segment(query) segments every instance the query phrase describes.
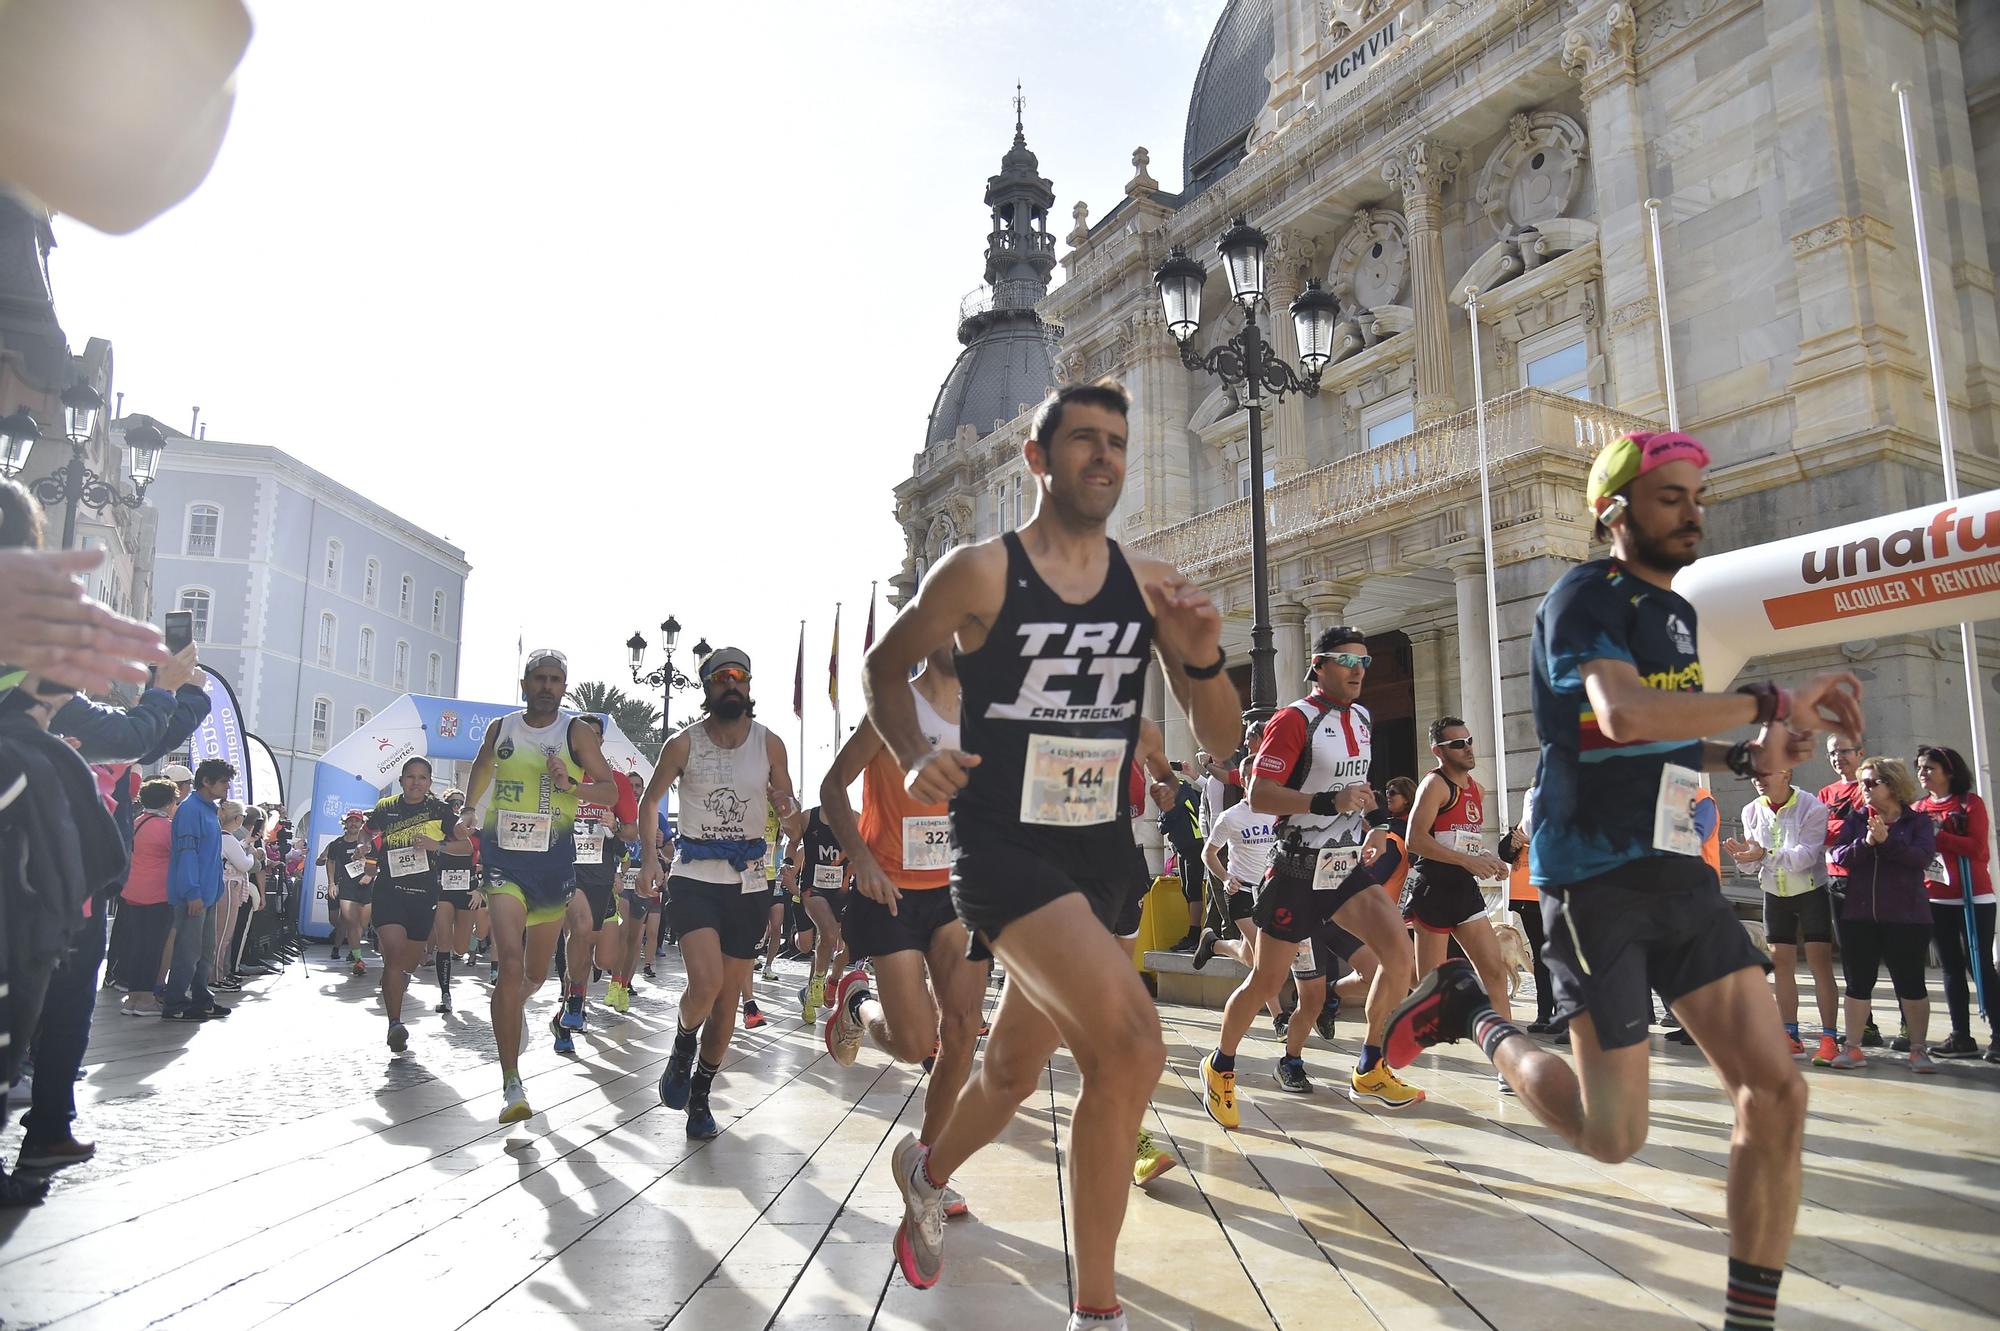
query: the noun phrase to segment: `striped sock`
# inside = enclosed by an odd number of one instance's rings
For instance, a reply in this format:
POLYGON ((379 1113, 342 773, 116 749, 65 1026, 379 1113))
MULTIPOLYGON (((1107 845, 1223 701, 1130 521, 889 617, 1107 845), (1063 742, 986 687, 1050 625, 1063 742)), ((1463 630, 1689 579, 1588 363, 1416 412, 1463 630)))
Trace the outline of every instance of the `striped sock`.
POLYGON ((1760 1267, 1732 1257, 1729 1261, 1726 1297, 1724 1331, 1768 1331, 1775 1326, 1775 1313, 1782 1270, 1760 1267))
POLYGON ((1469 1033, 1479 1045, 1483 1053, 1491 1060, 1500 1044, 1509 1037, 1519 1035, 1520 1031, 1508 1021, 1500 1017, 1494 1009, 1488 1006, 1473 1014, 1469 1023, 1469 1033))

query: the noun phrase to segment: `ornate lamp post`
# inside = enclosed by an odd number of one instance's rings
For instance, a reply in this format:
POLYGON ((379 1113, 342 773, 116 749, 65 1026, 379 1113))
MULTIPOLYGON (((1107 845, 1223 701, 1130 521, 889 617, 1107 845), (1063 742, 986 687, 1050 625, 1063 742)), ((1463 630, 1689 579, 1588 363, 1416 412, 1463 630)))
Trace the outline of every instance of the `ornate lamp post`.
MULTIPOLYGON (((662 666, 650 672, 643 671, 643 664, 648 642, 637 630, 626 643, 634 683, 660 689, 663 697, 661 728, 662 741, 668 735, 671 698, 674 690, 694 688, 698 681, 675 669, 673 659, 682 625, 670 614, 660 627, 665 660, 662 666)), ((697 660, 707 656, 712 649, 704 637, 693 648, 697 660)))
POLYGON ((1314 396, 1329 358, 1340 303, 1314 279, 1290 306, 1298 341, 1303 375, 1294 371, 1265 339, 1257 321, 1257 307, 1264 301, 1267 237, 1240 215, 1218 241, 1233 300, 1245 312, 1242 331, 1201 355, 1190 344, 1199 325, 1206 268, 1177 244, 1155 274, 1169 330, 1178 342, 1183 365, 1219 377, 1249 412, 1253 593, 1251 708, 1245 714, 1246 723, 1266 719, 1276 711, 1270 608, 1261 412, 1267 397, 1274 403, 1290 392, 1314 396))
MULTIPOLYGON (((65 436, 72 451, 67 467, 37 480, 29 488, 45 507, 64 505, 62 549, 73 548, 79 505, 100 513, 108 507, 134 508, 143 504, 146 491, 157 475, 166 440, 160 432, 148 424, 126 431, 125 442, 131 453, 135 493, 128 495, 118 491, 116 477, 101 477, 86 465, 85 450, 96 429, 103 401, 88 384, 75 384, 61 395, 65 410, 65 436)), ((0 473, 11 479, 20 476, 41 433, 39 423, 24 409, 0 419, 0 473)))

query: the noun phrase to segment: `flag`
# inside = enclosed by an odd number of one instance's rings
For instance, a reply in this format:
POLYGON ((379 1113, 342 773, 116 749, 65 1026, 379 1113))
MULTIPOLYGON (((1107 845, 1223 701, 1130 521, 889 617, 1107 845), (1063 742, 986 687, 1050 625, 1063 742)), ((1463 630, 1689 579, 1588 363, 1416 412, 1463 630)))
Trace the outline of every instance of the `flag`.
POLYGON ((801 621, 798 651, 795 673, 794 707, 795 715, 803 721, 804 693, 804 622, 801 621))
POLYGON ((839 658, 839 619, 840 603, 836 603, 836 610, 829 664, 829 698, 837 712, 839 705, 838 682, 839 658))
POLYGON ((875 604, 877 583, 871 581, 871 592, 869 609, 864 638, 864 658, 874 645, 876 633, 875 626, 875 604))

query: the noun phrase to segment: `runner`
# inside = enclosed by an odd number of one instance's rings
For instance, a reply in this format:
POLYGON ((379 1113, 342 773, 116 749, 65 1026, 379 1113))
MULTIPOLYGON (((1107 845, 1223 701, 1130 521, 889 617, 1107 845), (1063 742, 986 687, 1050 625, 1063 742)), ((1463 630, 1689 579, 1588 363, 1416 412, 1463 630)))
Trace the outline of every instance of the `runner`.
POLYGON ((1795 692, 1764 683, 1725 693, 1704 693, 1693 606, 1670 589, 1674 572, 1694 562, 1703 527, 1705 447, 1684 433, 1632 434, 1608 444, 1592 465, 1586 498, 1612 543, 1612 557, 1586 562, 1562 576, 1538 609, 1531 651, 1531 698, 1543 752, 1530 850, 1532 881, 1542 889, 1550 971, 1572 1039, 1577 1071, 1497 1015, 1470 964, 1451 960, 1427 977, 1391 1020, 1387 1058, 1402 1067, 1429 1046, 1471 1037, 1543 1123, 1595 1159, 1613 1163, 1634 1155, 1647 1137, 1650 987, 1673 1006, 1737 1106, 1726 1195, 1730 1232, 1725 1327, 1769 1328, 1773 1321, 1799 1200, 1806 1088, 1787 1048, 1760 951, 1747 938, 1704 856, 1691 805, 1703 770, 1751 773, 1790 766, 1810 753, 1811 730, 1860 731, 1860 683, 1851 673, 1821 675, 1795 692), (1754 723, 1758 736, 1729 746, 1702 737, 1754 723))
POLYGON ((370 811, 352 808, 343 815, 343 834, 327 843, 317 860, 323 874, 333 933, 331 966, 341 966, 340 950, 344 937, 348 948, 348 963, 354 976, 365 975, 365 966, 359 951, 368 922, 377 865, 367 827, 370 811))
POLYGON ((489 1007, 503 1079, 504 1104, 499 1122, 514 1123, 533 1116, 518 1074, 527 1000, 546 979, 570 899, 575 869, 574 827, 582 802, 614 804, 619 793, 595 729, 561 707, 567 686, 567 658, 551 648, 529 652, 522 684, 525 709, 505 715, 488 728, 468 782, 469 818, 478 830, 488 883, 487 895, 496 980, 489 1007))
MULTIPOLYGON (((1139 736, 1128 776, 1127 817, 1135 826, 1130 893, 1111 928, 1129 957, 1133 952, 1143 921, 1144 906, 1154 879, 1144 852, 1136 839, 1136 824, 1146 815, 1149 795, 1163 816, 1170 813, 1177 795, 1178 780, 1167 757, 1160 727, 1149 718, 1140 718, 1139 736)), ((1137 1136, 1132 1176, 1134 1185, 1143 1187, 1180 1163, 1177 1158, 1160 1147, 1143 1121, 1137 1136)))
POLYGON ((666 898, 687 975, 672 1054, 660 1083, 660 1098, 667 1107, 687 1112, 686 1134, 692 1139, 710 1139, 721 1132, 709 1105, 709 1092, 733 1036, 737 1004, 763 934, 770 894, 764 862, 777 851, 762 834, 768 813, 775 808, 785 831, 797 836, 805 825, 790 783, 785 745, 778 736, 754 720, 749 656, 739 649, 724 647, 703 658, 698 671, 704 689, 703 718, 668 740, 641 802, 642 872, 658 882, 658 811, 669 786, 679 783, 679 821, 666 898))
MULTIPOLYGON (((1214 881, 1224 884, 1222 910, 1242 935, 1237 939, 1222 939, 1213 927, 1205 927, 1193 955, 1194 968, 1203 969, 1218 952, 1252 969, 1258 931, 1253 916, 1254 896, 1268 866, 1270 849, 1276 840, 1276 816, 1259 813, 1241 800, 1217 812, 1203 849, 1203 860, 1214 881)), ((1275 1023, 1283 1016, 1276 994, 1265 1005, 1275 1023)), ((1262 723, 1252 725, 1247 738, 1253 748, 1262 735, 1262 723)), ((1253 758, 1247 755, 1240 765, 1246 781, 1249 777, 1253 758)))
MULTIPOLYGON (((1305 946, 1320 934, 1328 951, 1348 960, 1367 945, 1379 965, 1367 997, 1368 1033, 1348 1090, 1351 1099, 1400 1110, 1422 1102, 1425 1093, 1404 1083, 1380 1062, 1380 1031, 1394 1005, 1409 991, 1413 968, 1410 944, 1395 911, 1368 872, 1387 844, 1386 831, 1367 827, 1375 799, 1367 779, 1372 760, 1371 719, 1358 700, 1371 659, 1363 633, 1345 625, 1325 629, 1316 643, 1308 678, 1313 692, 1282 709, 1267 722, 1245 799, 1254 809, 1281 817, 1280 837, 1254 907, 1259 935, 1255 966, 1225 1005, 1217 1047, 1202 1063, 1206 1109, 1220 1125, 1233 1129, 1241 1122, 1235 1094, 1235 1053, 1258 1011, 1279 991, 1305 946)), ((1311 946, 1297 978, 1324 978, 1327 968, 1317 946, 1311 946)))
POLYGON ((792 843, 787 858, 797 874, 806 911, 812 922, 815 938, 808 982, 801 994, 802 1021, 809 1027, 815 1022, 827 996, 826 976, 837 976, 846 969, 841 920, 848 897, 848 866, 839 841, 824 820, 818 806, 808 810, 803 834, 792 843))
MULTIPOLYGON (((636 833, 637 800, 629 777, 614 769, 610 771, 617 795, 607 803, 582 802, 573 828, 575 892, 570 896, 565 921, 563 1009, 550 1019, 555 1053, 574 1053, 573 1032, 587 1028, 586 999, 596 955, 601 946, 608 960, 623 940, 604 934, 617 915, 619 866, 626 836, 636 833)), ((615 971, 605 996, 605 1005, 618 1013, 629 1009, 629 1001, 615 971)), ((602 744, 604 719, 593 713, 582 713, 575 719, 591 729, 602 744)))
MULTIPOLYGON (((796 879, 791 861, 777 853, 783 841, 783 829, 774 809, 766 816, 765 839, 771 850, 764 859, 765 880, 772 906, 766 909, 765 935, 758 948, 763 955, 766 977, 771 975, 770 951, 770 921, 774 911, 781 916, 786 891, 785 882, 796 879)), ((745 1030, 759 1029, 768 1024, 768 1019, 763 1015, 756 999, 757 963, 753 956, 753 964, 744 981, 742 996, 742 1025, 745 1030)))
MULTIPOLYGON (((1498 938, 1490 924, 1478 879, 1504 880, 1509 866, 1485 847, 1481 830, 1485 814, 1484 793, 1472 773, 1476 764, 1473 736, 1461 718, 1443 715, 1429 723, 1428 737, 1435 766, 1421 781, 1408 821, 1407 839, 1413 860, 1401 908, 1405 921, 1415 929, 1418 976, 1427 975, 1446 959, 1448 943, 1455 939, 1480 976, 1501 1019, 1511 1021, 1498 938)), ((1503 1076, 1498 1083, 1502 1093, 1511 1091, 1503 1076)))
POLYGON ((632 829, 632 839, 627 846, 627 859, 620 876, 622 911, 626 924, 623 934, 623 948, 617 973, 629 997, 634 991, 634 982, 644 960, 643 974, 650 980, 656 978, 651 962, 653 945, 660 915, 657 883, 647 884, 640 870, 640 849, 636 824, 632 829))
MULTIPOLYGON (((856 882, 841 922, 852 962, 832 993, 825 1039, 828 1050, 843 1067, 854 1063, 864 1031, 877 1047, 899 1062, 916 1065, 933 1056, 919 1141, 934 1141, 971 1070, 990 962, 968 960, 969 935, 953 911, 949 890, 949 822, 946 803, 917 803, 905 789, 906 775, 865 717, 839 752, 821 787, 819 812, 844 854, 856 882), (862 804, 858 820, 846 792, 857 776, 863 781, 862 804), (862 961, 872 961, 880 1001, 870 989, 862 961)), ((938 749, 958 748, 960 691, 951 649, 941 648, 928 655, 923 671, 909 684, 927 743, 938 749)), ((944 1214, 960 1216, 969 1209, 962 1196, 946 1188, 944 1214)))
POLYGON ((382 798, 367 817, 368 830, 380 838, 382 865, 373 908, 377 938, 384 961, 380 993, 388 1022, 387 1043, 392 1052, 401 1053, 408 1045, 408 1031, 400 1016, 409 976, 420 963, 424 944, 431 936, 440 903, 441 853, 469 855, 471 837, 460 829, 457 811, 431 793, 432 766, 423 756, 405 760, 399 777, 400 795, 382 798))
POLYGON ((1072 1120, 1071 1221, 1077 1244, 1074 1327, 1124 1328, 1116 1291, 1116 1245, 1129 1193, 1132 1144, 1166 1060, 1157 1011, 1111 927, 1132 890, 1134 843, 1118 804, 1137 742, 1148 655, 1157 650, 1166 681, 1190 716, 1197 741, 1213 751, 1233 751, 1241 731, 1214 604, 1168 564, 1126 554, 1104 534, 1124 481, 1129 399, 1114 383, 1059 388, 1037 410, 1023 456, 1037 488, 1036 513, 1020 531, 954 549, 930 570, 916 595, 866 659, 870 720, 907 775, 905 788, 918 804, 951 802, 953 907, 970 932, 973 957, 997 955, 1008 976, 982 1060, 929 1147, 911 1133, 895 1148, 894 1165, 907 1208, 894 1243, 905 1277, 919 1289, 935 1285, 943 1264, 943 1188, 954 1169, 995 1137, 1038 1086, 1055 1049, 1066 1042, 1083 1072, 1083 1088, 1072 1120), (908 677, 932 651, 955 643, 962 690, 961 750, 928 743, 908 677))
MULTIPOLYGON (((439 899, 435 909, 431 938, 434 952, 433 963, 440 994, 436 1012, 452 1013, 451 991, 454 963, 459 954, 470 958, 475 923, 474 886, 479 876, 477 837, 466 837, 467 853, 457 855, 448 849, 438 854, 439 899)), ((457 829, 464 813, 465 795, 454 787, 443 798, 453 816, 443 824, 448 830, 457 829)))

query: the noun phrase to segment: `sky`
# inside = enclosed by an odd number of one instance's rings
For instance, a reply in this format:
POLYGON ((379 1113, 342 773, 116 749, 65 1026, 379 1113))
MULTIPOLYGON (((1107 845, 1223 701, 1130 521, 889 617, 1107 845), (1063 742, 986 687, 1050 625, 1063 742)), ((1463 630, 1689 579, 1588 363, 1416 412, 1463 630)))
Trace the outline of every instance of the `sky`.
POLYGON ((833 750, 826 669, 835 602, 843 602, 841 696, 847 726, 861 715, 860 647, 871 579, 887 584, 904 556, 890 491, 909 474, 937 388, 955 359, 958 300, 982 278, 986 181, 1011 143, 1015 81, 1024 84, 1026 135, 1058 197, 1050 229, 1066 235, 1078 199, 1100 219, 1122 195, 1135 145, 1148 146, 1153 176, 1177 189, 1188 92, 1221 0, 697 4, 362 0, 331 6, 252 2, 256 33, 241 67, 235 116, 213 172, 189 200, 132 235, 111 238, 59 216, 51 270, 58 315, 73 345, 110 338, 125 406, 184 428, 198 403, 210 438, 276 446, 464 549, 469 563, 460 695, 502 701, 518 696, 516 641, 564 649, 573 677, 631 684, 623 642, 674 614, 683 625, 681 666, 699 637, 751 653, 760 715, 798 748, 791 699, 800 620, 806 621, 808 783, 815 785, 833 750))

